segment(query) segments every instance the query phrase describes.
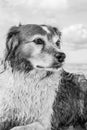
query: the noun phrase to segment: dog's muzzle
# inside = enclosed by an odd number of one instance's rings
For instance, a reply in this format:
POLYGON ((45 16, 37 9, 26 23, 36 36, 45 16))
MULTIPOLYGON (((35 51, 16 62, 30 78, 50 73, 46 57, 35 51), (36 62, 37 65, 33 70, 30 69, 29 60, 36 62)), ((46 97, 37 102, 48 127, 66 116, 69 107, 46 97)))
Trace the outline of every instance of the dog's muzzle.
POLYGON ((66 57, 65 53, 61 52, 59 52, 54 55, 58 62, 60 63, 64 62, 64 61, 66 57))

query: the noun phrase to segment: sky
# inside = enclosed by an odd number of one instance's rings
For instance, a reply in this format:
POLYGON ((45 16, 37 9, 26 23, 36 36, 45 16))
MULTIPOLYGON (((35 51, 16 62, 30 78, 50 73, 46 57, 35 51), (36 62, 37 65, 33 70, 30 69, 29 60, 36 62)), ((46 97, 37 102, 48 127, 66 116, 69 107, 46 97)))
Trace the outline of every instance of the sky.
POLYGON ((46 24, 58 27, 61 30, 62 34, 62 49, 66 54, 67 58, 66 59, 66 63, 87 63, 87 0, 0 0, 0 56, 4 55, 3 54, 6 36, 7 33, 9 28, 14 25, 18 25, 19 23, 24 24, 30 24, 28 23, 37 24, 46 24))

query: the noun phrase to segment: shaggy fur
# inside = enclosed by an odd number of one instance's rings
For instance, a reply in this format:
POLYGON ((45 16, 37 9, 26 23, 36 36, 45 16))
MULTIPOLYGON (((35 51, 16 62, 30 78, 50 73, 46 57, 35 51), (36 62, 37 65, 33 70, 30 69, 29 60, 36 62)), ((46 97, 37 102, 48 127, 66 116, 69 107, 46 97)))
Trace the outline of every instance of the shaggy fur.
POLYGON ((52 116, 52 130, 57 130, 59 128, 61 129, 66 128, 70 126, 72 126, 76 128, 76 127, 80 125, 81 127, 85 129, 85 123, 87 122, 87 118, 86 114, 87 110, 86 102, 87 98, 86 100, 87 94, 87 81, 83 75, 81 75, 71 74, 64 71, 62 74, 62 76, 61 81, 59 85, 59 89, 56 93, 56 97, 53 105, 53 115, 55 116, 52 116))
POLYGON ((21 25, 18 27, 12 27, 9 31, 7 36, 5 54, 4 65, 4 70, 0 76, 0 130, 63 130, 71 126, 75 127, 79 124, 85 128, 85 124, 87 120, 87 115, 86 117, 87 110, 86 106, 87 102, 86 103, 87 91, 87 81, 84 76, 72 74, 65 72, 62 68, 63 63, 65 58, 65 54, 60 50, 60 45, 61 33, 57 28, 45 25, 21 25))
MULTIPOLYGON (((52 74, 49 76, 47 76, 47 74, 45 71, 41 70, 42 71, 34 70, 31 73, 27 74, 22 73, 20 74, 16 73, 12 74, 9 74, 10 77, 7 78, 8 75, 6 75, 7 76, 3 78, 6 79, 9 84, 4 85, 4 88, 1 89, 0 100, 0 106, 2 106, 0 109, 0 121, 2 125, 1 129, 2 128, 6 127, 6 130, 10 128, 8 127, 12 127, 16 125, 25 125, 30 124, 37 121, 42 123, 41 124, 45 126, 43 127, 50 128, 51 126, 51 115, 53 112, 52 107, 53 101, 54 103, 55 93, 56 95, 55 91, 58 91, 58 86, 60 78, 60 77, 59 73, 52 74), (7 126, 6 123, 6 122, 8 122, 7 126), (54 79, 54 83, 53 81, 54 79), (2 123, 3 121, 3 125, 2 123), (3 114, 5 115, 2 115, 3 114)), ((9 72, 9 71, 4 73, 5 76, 5 74, 6 73, 11 73, 9 72)))

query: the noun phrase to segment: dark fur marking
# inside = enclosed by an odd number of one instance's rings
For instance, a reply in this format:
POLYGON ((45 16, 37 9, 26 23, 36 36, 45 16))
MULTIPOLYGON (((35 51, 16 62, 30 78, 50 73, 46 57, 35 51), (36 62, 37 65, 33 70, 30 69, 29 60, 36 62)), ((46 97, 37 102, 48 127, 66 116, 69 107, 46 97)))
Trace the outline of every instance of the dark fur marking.
POLYGON ((14 121, 8 121, 8 120, 2 123, 1 121, 0 126, 0 130, 9 130, 14 127, 19 126, 21 124, 17 121, 12 122, 14 121))
POLYGON ((87 93, 85 91, 85 93, 80 89, 78 81, 76 83, 75 75, 64 72, 62 74, 62 78, 60 84, 59 89, 56 93, 56 97, 53 105, 53 111, 52 120, 51 124, 52 126, 51 130, 58 130, 58 129, 70 126, 70 125, 77 126, 78 124, 82 126, 80 127, 84 127, 87 120, 87 116, 84 115, 87 115, 87 100, 86 102, 87 97, 87 93), (84 100, 85 103, 83 104, 84 106, 83 113, 81 113, 80 106, 81 108, 80 104, 80 100, 84 100), (82 94, 85 96, 80 96, 82 94))
POLYGON ((18 27, 14 26, 12 27, 11 27, 7 35, 6 44, 6 48, 5 61, 7 60, 10 61, 10 58, 13 54, 14 56, 14 53, 19 45, 20 45, 20 41, 19 38, 20 40, 19 35, 20 31, 19 31, 18 27), (15 41, 16 41, 16 42, 15 43, 15 41))
POLYGON ((11 60, 11 67, 13 68, 13 72, 15 70, 21 71, 22 73, 22 71, 27 72, 27 73, 33 69, 33 67, 31 63, 25 59, 22 58, 22 59, 13 60, 15 59, 11 60))
POLYGON ((10 65, 14 71, 15 70, 16 70, 28 72, 33 69, 33 67, 30 62, 25 59, 20 57, 20 54, 17 54, 17 56, 15 56, 15 51, 16 53, 17 45, 14 50, 13 49, 12 54, 10 51, 10 55, 9 53, 7 60, 9 61, 10 65))
POLYGON ((47 71, 46 75, 40 80, 42 80, 52 75, 54 72, 48 71, 47 71))
POLYGON ((35 35, 36 34, 45 35, 46 33, 39 25, 33 24, 26 24, 28 25, 24 25, 20 26, 20 30, 22 35, 22 37, 30 36, 30 37, 35 35))
MULTIPOLYGON (((17 50, 20 45, 23 41, 23 38, 21 38, 20 30, 21 26, 19 27, 14 26, 14 27, 11 28, 8 33, 6 43, 6 47, 7 51, 6 49, 5 61, 8 61, 13 70, 15 69, 18 70, 28 72, 33 69, 33 67, 30 62, 23 58, 19 52, 17 52, 17 50), (15 42, 16 39, 16 44, 15 42)), ((29 26, 28 24, 27 26, 29 26)), ((22 29, 23 31, 23 28, 22 29)))

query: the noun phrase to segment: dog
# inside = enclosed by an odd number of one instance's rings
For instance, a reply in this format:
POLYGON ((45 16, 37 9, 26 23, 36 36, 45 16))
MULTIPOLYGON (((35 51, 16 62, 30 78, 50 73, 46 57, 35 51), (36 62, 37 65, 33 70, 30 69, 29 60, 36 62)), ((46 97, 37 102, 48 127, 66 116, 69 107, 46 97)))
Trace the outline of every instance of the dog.
POLYGON ((84 76, 79 75, 71 74, 65 71, 62 67, 66 56, 64 52, 62 52, 61 47, 61 32, 55 27, 47 25, 42 25, 28 24, 26 25, 14 26, 10 28, 7 35, 5 53, 3 65, 5 70, 0 74, 0 130, 63 130, 67 129, 71 126, 76 127, 79 123, 82 127, 86 125, 87 118, 86 100, 87 94, 87 82, 84 76))

